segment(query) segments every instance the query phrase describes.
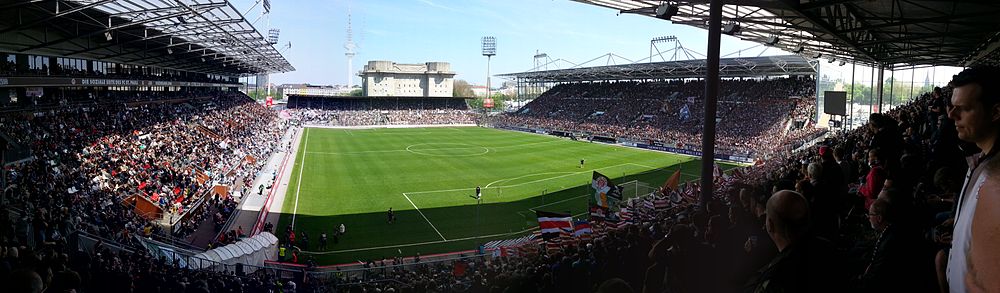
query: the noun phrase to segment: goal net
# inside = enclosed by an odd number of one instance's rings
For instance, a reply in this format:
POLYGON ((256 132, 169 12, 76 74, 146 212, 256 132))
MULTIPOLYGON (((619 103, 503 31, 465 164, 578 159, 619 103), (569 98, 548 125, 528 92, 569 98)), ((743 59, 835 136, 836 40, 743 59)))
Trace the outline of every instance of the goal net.
POLYGON ((657 187, 641 181, 633 180, 621 184, 622 190, 622 194, 623 200, 627 200, 631 198, 639 198, 644 197, 656 191, 657 187))

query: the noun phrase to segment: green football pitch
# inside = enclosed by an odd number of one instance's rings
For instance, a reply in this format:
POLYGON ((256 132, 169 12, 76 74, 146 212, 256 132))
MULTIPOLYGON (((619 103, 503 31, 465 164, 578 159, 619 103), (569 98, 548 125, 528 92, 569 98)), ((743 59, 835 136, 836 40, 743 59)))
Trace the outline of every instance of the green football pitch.
POLYGON ((309 235, 309 245, 302 249, 321 264, 336 264, 398 256, 424 255, 474 249, 480 244, 492 240, 513 238, 528 233, 537 226, 535 210, 567 212, 582 218, 587 211, 592 171, 597 171, 626 187, 623 192, 626 197, 638 195, 663 182, 677 169, 681 168, 684 181, 695 179, 701 168, 698 159, 686 156, 517 132, 475 127, 450 127, 446 128, 373 129, 360 130, 311 128, 304 129, 276 232, 280 233, 290 224, 299 236, 303 230, 309 235), (343 222, 347 231, 335 244, 331 235, 326 250, 318 248, 320 233, 330 234, 343 222), (395 213, 397 221, 388 224, 387 211, 391 207, 395 213), (476 186, 482 186, 481 203, 474 198, 476 186))

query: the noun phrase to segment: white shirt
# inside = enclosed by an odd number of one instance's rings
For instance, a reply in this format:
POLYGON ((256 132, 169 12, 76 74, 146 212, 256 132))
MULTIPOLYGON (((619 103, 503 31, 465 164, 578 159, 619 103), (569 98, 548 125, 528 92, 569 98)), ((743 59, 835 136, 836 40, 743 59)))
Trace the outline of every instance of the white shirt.
MULTIPOLYGON (((961 204, 957 212, 954 227, 952 246, 949 256, 946 274, 948 281, 950 292, 956 293, 963 292, 967 292, 965 281, 968 266, 967 259, 971 242, 971 231, 972 221, 974 217, 980 190, 990 175, 988 172, 983 172, 966 192, 962 197, 961 204)), ((970 176, 974 169, 969 169, 970 176)))

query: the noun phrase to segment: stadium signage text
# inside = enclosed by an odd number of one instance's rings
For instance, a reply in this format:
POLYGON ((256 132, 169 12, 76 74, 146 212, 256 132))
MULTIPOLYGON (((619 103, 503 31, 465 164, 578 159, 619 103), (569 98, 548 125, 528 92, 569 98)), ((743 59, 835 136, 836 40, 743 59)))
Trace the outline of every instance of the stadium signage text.
POLYGON ((173 81, 130 80, 126 79, 79 78, 59 77, 5 77, 0 79, 0 87, 33 87, 37 86, 44 87, 67 87, 90 86, 161 86, 165 87, 169 86, 188 87, 231 87, 240 86, 237 84, 173 81))
POLYGON ((137 86, 141 83, 137 80, 128 80, 106 79, 81 79, 80 82, 81 85, 101 85, 124 86, 137 86))

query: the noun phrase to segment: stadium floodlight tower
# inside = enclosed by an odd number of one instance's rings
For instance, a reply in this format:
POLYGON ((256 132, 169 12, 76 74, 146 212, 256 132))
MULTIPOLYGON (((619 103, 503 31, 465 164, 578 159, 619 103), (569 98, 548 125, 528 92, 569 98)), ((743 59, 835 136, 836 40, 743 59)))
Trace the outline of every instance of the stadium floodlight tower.
POLYGON ((487 98, 491 98, 490 67, 491 57, 496 55, 496 41, 495 37, 491 36, 486 36, 482 38, 482 55, 488 57, 487 68, 486 83, 487 91, 487 98))
POLYGON ((356 54, 357 45, 353 41, 351 23, 351 15, 352 14, 348 13, 347 32, 347 39, 344 45, 345 51, 345 55, 347 58, 347 81, 346 85, 349 90, 353 86, 352 83, 353 79, 352 74, 352 63, 353 59, 356 54))
MULTIPOLYGON (((278 43, 279 38, 280 34, 280 29, 274 28, 270 28, 268 34, 267 42, 272 46, 278 43)), ((271 97, 272 89, 272 85, 269 79, 269 74, 265 74, 266 90, 266 95, 269 99, 271 97)))

